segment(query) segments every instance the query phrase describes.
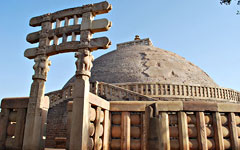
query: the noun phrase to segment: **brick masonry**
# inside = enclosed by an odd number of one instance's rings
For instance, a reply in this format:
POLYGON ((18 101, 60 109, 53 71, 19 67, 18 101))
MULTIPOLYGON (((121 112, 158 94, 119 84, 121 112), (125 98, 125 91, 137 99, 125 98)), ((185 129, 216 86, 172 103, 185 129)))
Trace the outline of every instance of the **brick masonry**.
POLYGON ((47 127, 46 144, 45 142, 46 147, 51 148, 55 148, 56 146, 55 138, 58 137, 66 137, 67 135, 67 105, 68 101, 65 101, 49 109, 47 121, 47 127))

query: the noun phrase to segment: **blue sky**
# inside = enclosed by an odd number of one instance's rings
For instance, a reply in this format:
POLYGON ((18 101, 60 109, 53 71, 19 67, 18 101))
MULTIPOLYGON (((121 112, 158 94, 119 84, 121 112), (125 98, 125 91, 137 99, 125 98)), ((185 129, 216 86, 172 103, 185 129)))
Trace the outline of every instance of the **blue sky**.
MULTIPOLYGON (((150 38, 155 46, 164 49, 174 52, 184 57, 201 68, 211 76, 216 83, 223 87, 230 88, 240 91, 240 71, 239 67, 240 61, 239 39, 240 33, 240 15, 234 15, 239 7, 235 5, 226 6, 219 4, 219 0, 215 0, 211 1, 207 0, 194 1, 188 0, 173 0, 169 1, 165 0, 110 0, 109 2, 113 5, 113 9, 109 14, 97 16, 96 18, 107 18, 113 22, 112 28, 107 32, 97 34, 93 37, 108 36, 113 44, 108 50, 100 50, 93 53, 95 58, 116 48, 116 44, 132 40, 137 33, 142 38, 150 38)), ((1 54, 0 65, 0 100, 4 97, 14 97, 29 96, 30 88, 32 82, 33 68, 33 60, 28 59, 23 56, 24 50, 35 46, 26 42, 26 34, 39 30, 39 27, 30 27, 29 24, 31 17, 53 12, 67 8, 80 6, 89 3, 101 2, 98 0, 43 0, 39 1, 33 0, 9 0, 0 2, 1 7, 0 12, 1 16, 0 31, 1 35, 0 40, 1 45, 0 50, 1 54)), ((50 57, 52 64, 46 84, 46 92, 61 89, 68 80, 75 72, 75 59, 73 53, 50 57)))

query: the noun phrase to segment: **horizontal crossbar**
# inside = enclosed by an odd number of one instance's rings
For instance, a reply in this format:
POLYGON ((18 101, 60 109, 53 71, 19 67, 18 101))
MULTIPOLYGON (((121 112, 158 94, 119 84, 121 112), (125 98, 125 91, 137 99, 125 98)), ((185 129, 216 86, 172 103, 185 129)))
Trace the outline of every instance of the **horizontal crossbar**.
MULTIPOLYGON (((86 44, 85 46, 84 43, 77 41, 73 41, 71 42, 66 42, 62 43, 59 45, 55 45, 47 46, 45 50, 47 52, 43 53, 46 54, 48 56, 57 55, 55 54, 70 52, 77 52, 79 49, 86 48, 86 44)), ((100 37, 102 38, 97 38, 91 39, 90 44, 89 42, 88 48, 92 51, 99 49, 106 49, 111 45, 111 41, 106 37, 100 37)), ((29 48, 31 49, 27 49, 24 53, 24 56, 30 59, 32 59, 39 55, 38 49, 40 48, 29 48)))
MULTIPOLYGON (((80 23, 79 25, 74 25, 63 27, 61 27, 54 29, 48 31, 45 36, 46 36, 51 40, 55 37, 53 36, 62 37, 64 33, 66 36, 70 36, 74 31, 75 35, 79 35, 80 33, 81 27, 80 23)), ((107 31, 108 31, 111 26, 111 22, 106 19, 99 19, 97 20, 93 20, 89 28, 92 33, 107 31)), ((39 32, 34 32, 27 35, 27 41, 32 44, 35 43, 39 42, 39 40, 41 37, 41 31, 37 31, 39 32)))
POLYGON ((74 15, 77 15, 78 17, 82 17, 82 14, 87 12, 91 12, 94 14, 92 15, 97 15, 107 13, 112 9, 111 3, 110 5, 109 3, 105 1, 103 2, 97 3, 89 5, 86 5, 81 7, 71 8, 59 11, 58 11, 54 13, 47 14, 35 17, 33 17, 30 21, 30 26, 36 27, 42 25, 40 24, 47 21, 52 22, 56 21, 57 19, 62 20, 64 20, 65 17, 68 17, 69 19, 74 17, 74 15))

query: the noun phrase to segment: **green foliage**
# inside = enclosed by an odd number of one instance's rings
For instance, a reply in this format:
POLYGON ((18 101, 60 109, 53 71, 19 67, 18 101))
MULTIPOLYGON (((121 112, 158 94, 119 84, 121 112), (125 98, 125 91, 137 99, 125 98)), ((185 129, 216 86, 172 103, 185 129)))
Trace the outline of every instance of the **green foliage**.
MULTIPOLYGON (((233 0, 220 0, 220 4, 230 5, 233 0)), ((237 1, 237 5, 240 5, 240 0, 235 0, 233 1, 237 1)), ((240 11, 238 9, 236 15, 240 15, 240 11)))
MULTIPOLYGON (((220 4, 230 5, 233 0, 220 0, 220 4)), ((237 1, 237 5, 240 5, 240 0, 237 0, 237 1)), ((236 0, 235 0, 235 1, 236 1, 236 0)))

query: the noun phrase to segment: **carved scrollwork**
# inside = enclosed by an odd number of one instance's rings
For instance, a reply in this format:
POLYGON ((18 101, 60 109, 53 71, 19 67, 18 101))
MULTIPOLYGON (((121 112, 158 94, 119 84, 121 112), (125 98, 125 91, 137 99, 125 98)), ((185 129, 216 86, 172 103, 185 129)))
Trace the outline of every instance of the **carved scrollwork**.
POLYGON ((35 78, 46 80, 48 71, 50 70, 49 66, 51 65, 51 61, 47 59, 49 58, 46 56, 42 56, 41 55, 37 56, 34 60, 35 64, 34 64, 33 68, 35 72, 35 75, 34 73, 33 78, 37 79, 35 78))
POLYGON ((86 75, 90 77, 91 73, 90 72, 93 65, 92 63, 94 59, 93 55, 91 53, 88 49, 85 49, 80 52, 75 53, 75 57, 77 58, 76 62, 75 62, 77 70, 76 73, 78 75, 86 75))

